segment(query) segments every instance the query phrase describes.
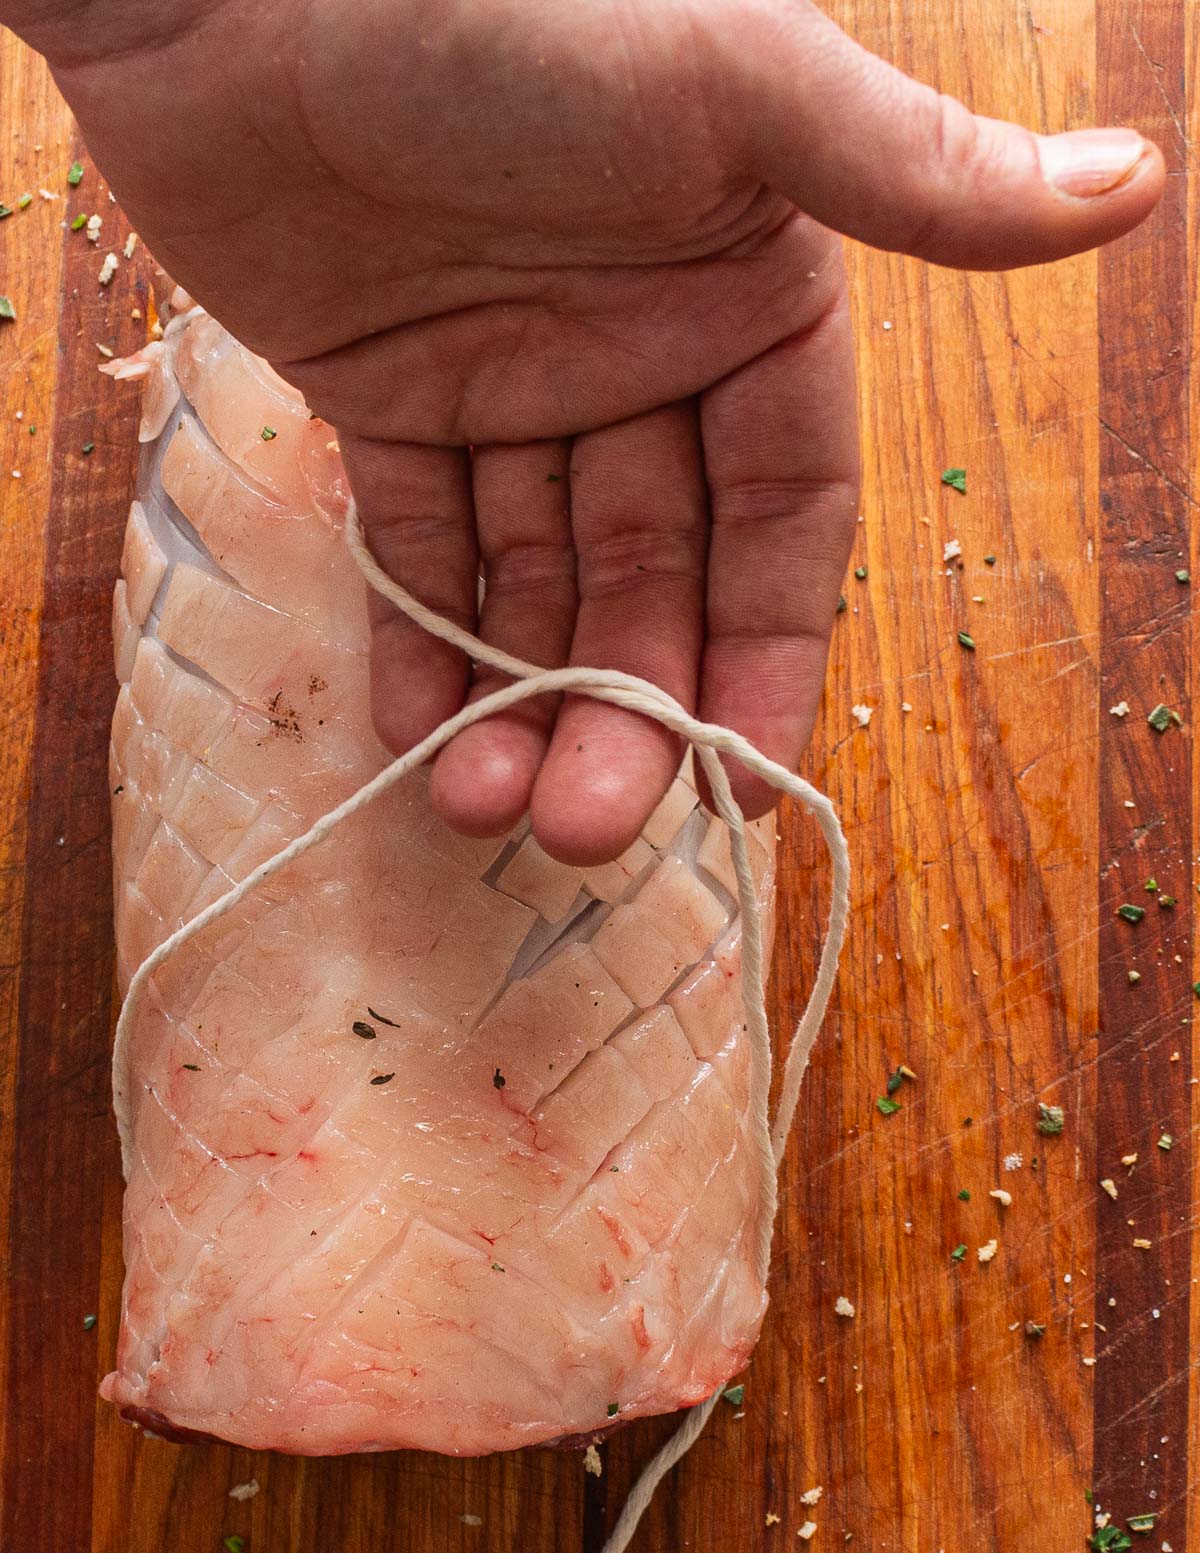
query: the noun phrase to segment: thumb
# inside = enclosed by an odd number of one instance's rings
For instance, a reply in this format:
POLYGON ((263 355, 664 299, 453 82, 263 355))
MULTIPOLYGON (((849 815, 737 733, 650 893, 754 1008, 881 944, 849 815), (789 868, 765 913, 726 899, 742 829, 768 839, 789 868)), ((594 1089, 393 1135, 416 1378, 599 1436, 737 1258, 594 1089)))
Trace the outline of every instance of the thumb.
POLYGON ((1150 212, 1162 191, 1165 172, 1160 150, 1132 129, 1088 129, 1051 136, 1036 135, 1015 125, 971 114, 962 104, 912 80, 853 42, 814 6, 794 0, 749 0, 746 24, 736 30, 735 58, 723 49, 722 69, 733 96, 731 122, 741 125, 744 167, 823 224, 867 243, 953 266, 985 270, 1048 261, 1101 244, 1131 229, 1150 212))

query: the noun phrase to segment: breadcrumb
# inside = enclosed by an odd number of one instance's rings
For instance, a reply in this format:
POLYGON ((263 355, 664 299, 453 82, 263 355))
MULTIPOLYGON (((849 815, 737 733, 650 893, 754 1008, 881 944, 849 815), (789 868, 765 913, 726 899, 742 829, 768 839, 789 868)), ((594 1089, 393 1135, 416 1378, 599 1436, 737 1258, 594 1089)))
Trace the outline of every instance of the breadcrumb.
POLYGON ((854 704, 851 709, 852 714, 859 726, 865 728, 870 723, 873 712, 872 708, 864 704, 854 704))
POLYGON ((998 1251, 998 1241, 994 1237, 978 1249, 977 1255, 980 1263, 988 1263, 995 1257, 998 1251))
POLYGON ((1002 1206, 1007 1207, 1011 1206, 1013 1199, 1011 1193, 1004 1189, 997 1188, 990 1191, 989 1196, 993 1199, 997 1200, 1002 1206))
POLYGON ((588 1446, 584 1456, 584 1471, 598 1478, 602 1475, 603 1467, 602 1461, 596 1446, 593 1444, 588 1446))
POLYGON ((843 1295, 837 1298, 834 1308, 837 1315, 849 1319, 853 1318, 856 1312, 853 1304, 843 1295))

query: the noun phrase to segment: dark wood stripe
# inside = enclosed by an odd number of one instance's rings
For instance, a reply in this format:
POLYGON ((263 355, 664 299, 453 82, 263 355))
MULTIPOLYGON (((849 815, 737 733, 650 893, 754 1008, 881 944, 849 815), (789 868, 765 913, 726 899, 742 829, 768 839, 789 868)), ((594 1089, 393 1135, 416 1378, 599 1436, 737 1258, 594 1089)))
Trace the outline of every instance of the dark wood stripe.
POLYGON ((1146 1511, 1159 1512, 1152 1544, 1165 1540, 1179 1553, 1186 1547, 1189 1300, 1191 930, 1193 907, 1191 824, 1190 586, 1176 582, 1175 571, 1188 566, 1188 361, 1186 170, 1183 155, 1185 10, 1173 0, 1099 0, 1097 120, 1136 125, 1162 145, 1170 171, 1165 199, 1148 225, 1100 255, 1101 700, 1100 705, 1100 1028, 1096 1128, 1098 1173, 1118 1182, 1118 1202, 1099 1195, 1094 1317, 1108 1332, 1096 1332, 1095 1487, 1098 1502, 1118 1520, 1146 1511), (1159 702, 1178 712, 1184 724, 1158 735, 1146 720, 1159 702), (1144 921, 1132 925, 1114 915, 1123 902, 1146 908, 1144 921), (1180 904, 1167 911, 1144 886, 1150 877, 1180 904), (1132 710, 1124 719, 1109 710, 1124 700, 1132 710), (1121 1155, 1139 1156, 1132 1172, 1120 1166, 1121 1155), (1163 1133, 1175 1140, 1169 1151, 1156 1146, 1163 1133))
POLYGON ((104 1176, 118 1167, 108 1103, 112 974, 107 734, 115 694, 110 630, 112 589, 134 472, 136 404, 126 391, 126 413, 113 411, 117 390, 98 374, 97 342, 125 351, 143 339, 145 325, 132 320, 132 268, 124 263, 108 291, 96 283, 105 252, 122 245, 128 230, 91 169, 67 209, 98 210, 104 221, 102 246, 65 232, 64 291, 58 329, 59 370, 53 430, 54 468, 45 544, 45 590, 25 867, 27 880, 16 1060, 19 1103, 7 1141, 13 1162, 10 1227, 5 1256, 9 1308, 5 1454, 0 1491, 0 1545, 78 1552, 90 1546, 93 1424, 98 1365, 97 1334, 84 1331, 84 1314, 95 1310, 104 1176))

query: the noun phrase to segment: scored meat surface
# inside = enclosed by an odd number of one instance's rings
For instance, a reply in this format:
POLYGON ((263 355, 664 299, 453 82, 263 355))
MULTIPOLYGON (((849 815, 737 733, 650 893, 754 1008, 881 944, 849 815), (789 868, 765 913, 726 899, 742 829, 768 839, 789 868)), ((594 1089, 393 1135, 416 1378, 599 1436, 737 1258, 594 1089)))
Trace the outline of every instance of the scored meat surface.
MULTIPOLYGON (((472 841, 447 830, 430 808, 424 772, 405 779, 177 952, 155 973, 135 1019, 117 1093, 133 1139, 125 1207, 126 1283, 117 1364, 102 1393, 132 1416, 254 1447, 313 1454, 414 1447, 466 1455, 597 1433, 613 1421, 695 1405, 745 1364, 767 1300, 754 1260, 758 1182, 747 1113, 749 1054, 742 1013, 736 890, 725 827, 700 810, 686 766, 638 840, 616 864, 576 871, 549 859, 522 826, 502 840, 472 841)), ((195 308, 117 374, 144 376, 144 461, 113 604, 119 693, 111 746, 118 960, 122 990, 150 950, 388 763, 368 717, 365 587, 340 533, 348 495, 333 434, 274 373, 195 308)), ((750 856, 764 905, 773 900, 773 823, 750 826, 750 856)))

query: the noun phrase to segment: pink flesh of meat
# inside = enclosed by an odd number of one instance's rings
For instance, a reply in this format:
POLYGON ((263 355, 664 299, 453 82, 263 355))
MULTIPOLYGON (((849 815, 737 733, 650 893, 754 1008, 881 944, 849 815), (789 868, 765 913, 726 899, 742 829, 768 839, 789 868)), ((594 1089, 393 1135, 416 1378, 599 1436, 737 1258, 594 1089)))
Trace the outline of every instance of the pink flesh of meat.
MULTIPOLYGON (((410 1447, 467 1455, 593 1434, 621 1419, 694 1405, 743 1366, 757 1337, 766 1295, 753 1265, 758 1183, 747 1121, 748 1051, 740 1002, 738 928, 727 832, 698 809, 690 779, 680 777, 625 857, 605 867, 576 872, 550 859, 522 828, 506 839, 474 842, 449 832, 432 813, 422 772, 374 803, 167 962, 153 978, 132 1035, 130 1108, 135 1148, 125 1207, 126 1284, 117 1365, 102 1394, 156 1428, 311 1455, 410 1447)), ((114 600, 115 657, 121 686, 112 734, 116 923, 121 986, 154 945, 376 772, 387 760, 369 725, 364 585, 340 538, 347 491, 331 433, 273 373, 198 311, 137 359, 146 366, 145 462, 114 600)), ((773 901, 773 824, 755 825, 751 861, 766 905, 773 901)))

